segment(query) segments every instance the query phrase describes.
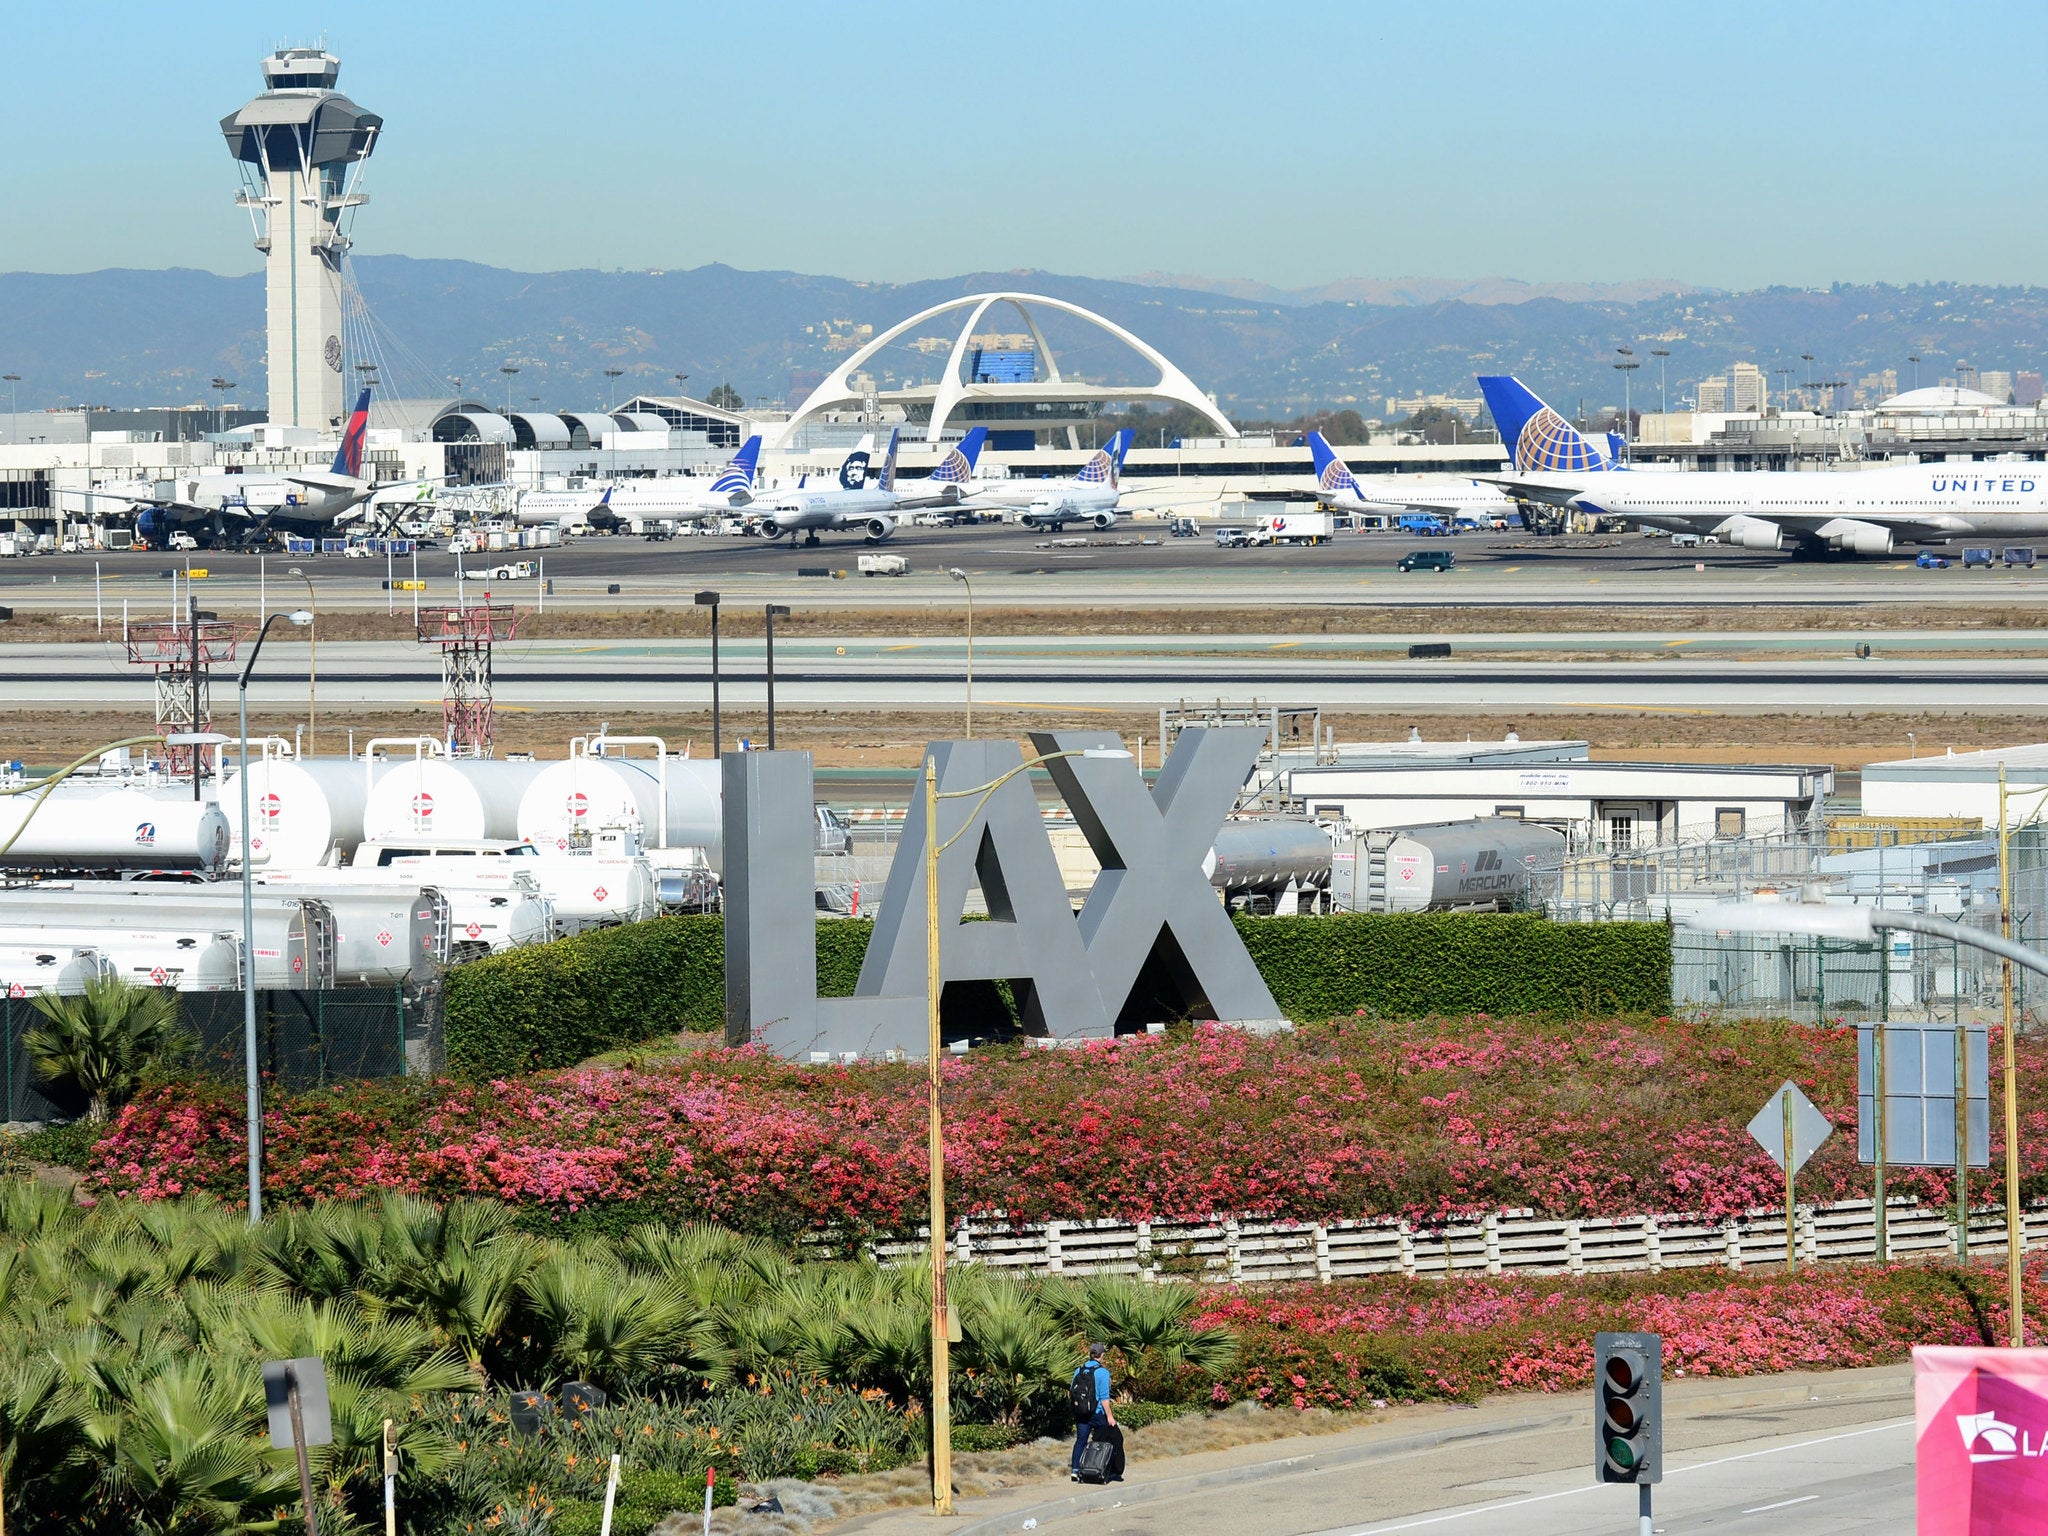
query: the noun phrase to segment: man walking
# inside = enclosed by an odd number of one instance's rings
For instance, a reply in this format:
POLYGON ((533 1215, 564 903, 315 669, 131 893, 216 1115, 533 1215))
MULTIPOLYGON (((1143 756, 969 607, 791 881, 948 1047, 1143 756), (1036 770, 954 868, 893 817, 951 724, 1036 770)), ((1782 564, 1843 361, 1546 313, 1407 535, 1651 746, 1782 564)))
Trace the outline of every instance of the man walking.
POLYGON ((1088 1345, 1088 1359, 1075 1373, 1070 1384, 1070 1399, 1076 1421, 1076 1437, 1070 1465, 1070 1481, 1084 1481, 1084 1456, 1089 1464, 1087 1481, 1121 1481, 1123 1472, 1122 1437, 1111 1408, 1112 1384, 1109 1370, 1103 1362, 1106 1345, 1098 1341, 1088 1345), (1085 1457, 1092 1439, 1107 1447, 1108 1456, 1085 1457))

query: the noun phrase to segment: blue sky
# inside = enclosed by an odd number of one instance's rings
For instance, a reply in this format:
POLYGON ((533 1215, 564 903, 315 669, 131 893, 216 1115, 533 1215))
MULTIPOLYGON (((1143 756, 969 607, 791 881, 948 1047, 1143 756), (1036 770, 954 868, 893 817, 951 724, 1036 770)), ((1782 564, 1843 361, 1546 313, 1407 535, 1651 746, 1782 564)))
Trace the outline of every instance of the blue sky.
POLYGON ((1670 4, 1627 8, 1628 25, 1574 7, 1176 4, 574 5, 208 0, 205 6, 10 6, 2 16, 11 68, 0 101, 0 271, 184 265, 237 273, 257 265, 217 123, 258 89, 257 58, 276 43, 325 39, 343 60, 342 88, 387 119, 356 233, 360 252, 465 258, 527 270, 734 264, 886 281, 1029 267, 1107 277, 1157 270, 1303 286, 1348 277, 1505 275, 1540 281, 1669 278, 1727 287, 1879 280, 2041 281, 2048 242, 2048 180, 2037 112, 2048 8, 2010 4, 1670 4))

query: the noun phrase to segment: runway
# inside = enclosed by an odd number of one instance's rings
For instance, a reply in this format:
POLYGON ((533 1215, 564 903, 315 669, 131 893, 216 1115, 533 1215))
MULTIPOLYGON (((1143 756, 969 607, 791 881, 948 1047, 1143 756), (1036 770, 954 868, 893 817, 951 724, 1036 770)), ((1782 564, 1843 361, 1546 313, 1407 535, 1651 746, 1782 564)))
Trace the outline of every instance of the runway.
MULTIPOLYGON (((966 594, 947 569, 966 571, 979 604, 1045 607, 1534 607, 1567 610, 1623 607, 1788 605, 1843 609, 1874 605, 1956 604, 2037 607, 2048 602, 2048 573, 1919 569, 1904 559, 1812 560, 1716 547, 1685 551, 1638 535, 1543 539, 1516 532, 1427 541, 1395 533, 1344 534, 1324 546, 1221 551, 1207 538, 1172 540, 1155 524, 1137 522, 1105 535, 1069 534, 1070 545, 1009 526, 902 530, 882 548, 909 561, 910 575, 861 579, 856 560, 870 548, 856 538, 796 549, 758 539, 693 536, 655 544, 625 537, 585 538, 555 549, 454 557, 438 546, 389 566, 389 580, 425 580, 424 602, 478 601, 485 592, 527 608, 542 603, 538 577, 488 580, 470 573, 532 560, 554 585, 547 606, 603 609, 687 605, 699 589, 718 589, 727 605, 775 602, 838 608, 960 606, 966 594), (1398 557, 1417 547, 1450 547, 1459 561, 1451 572, 1398 572, 1398 557)), ((135 612, 168 611, 172 570, 198 569, 201 606, 251 613, 300 601, 305 585, 286 573, 296 565, 313 580, 322 606, 406 609, 413 594, 387 594, 385 561, 208 552, 190 556, 145 553, 51 556, 0 562, 0 606, 78 614, 127 601, 135 612)))
MULTIPOLYGON (((2008 653, 1984 659, 1909 654, 1731 657, 1665 651, 1663 659, 1496 659, 1460 643, 1449 660, 1415 661, 1390 645, 1380 660, 1347 641, 1340 656, 1288 640, 1232 651, 1216 644, 1093 637, 1085 640, 991 639, 977 647, 973 697, 983 707, 1053 711, 1147 711, 1184 702, 1264 700, 1342 710, 1618 710, 1687 713, 1827 713, 1881 711, 2048 712, 2048 649, 2013 645, 2008 653)), ((497 653, 494 682, 499 705, 546 709, 707 707, 712 678, 708 642, 688 641, 628 643, 514 642, 497 653)), ((776 701, 784 709, 956 709, 966 697, 966 650, 962 642, 806 638, 777 643, 776 701)), ((124 663, 116 646, 17 644, 1 652, 11 671, 6 701, 18 709, 149 707, 150 676, 124 663)), ((318 698, 329 708, 433 704, 440 696, 439 654, 411 643, 382 641, 323 644, 319 653, 318 698)), ((272 644, 250 689, 252 705, 281 708, 305 697, 308 676, 302 647, 272 644)), ((720 649, 720 685, 727 707, 754 708, 765 703, 764 653, 759 641, 728 641, 720 649)), ((1553 637, 1547 642, 1566 650, 1593 637, 1553 637)), ((1518 637, 1511 642, 1522 657, 1542 646, 1518 637)))

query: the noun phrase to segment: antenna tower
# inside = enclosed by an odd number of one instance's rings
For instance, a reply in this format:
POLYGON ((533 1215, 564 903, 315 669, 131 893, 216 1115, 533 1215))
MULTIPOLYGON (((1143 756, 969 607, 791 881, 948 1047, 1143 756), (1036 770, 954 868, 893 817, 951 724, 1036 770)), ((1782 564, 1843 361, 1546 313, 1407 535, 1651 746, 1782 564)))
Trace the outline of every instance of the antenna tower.
POLYGON ((512 605, 487 603, 480 605, 421 609, 416 636, 422 644, 437 644, 442 652, 444 736, 451 756, 490 757, 493 752, 493 698, 492 661, 494 644, 513 639, 519 616, 512 605))
MULTIPOLYGON (((239 639, 233 623, 197 617, 196 610, 190 619, 130 623, 126 639, 127 657, 131 664, 151 667, 155 681, 155 725, 160 737, 212 731, 210 674, 213 666, 233 661, 239 639)), ((169 770, 180 773, 190 770, 192 746, 164 746, 161 759, 169 770)))

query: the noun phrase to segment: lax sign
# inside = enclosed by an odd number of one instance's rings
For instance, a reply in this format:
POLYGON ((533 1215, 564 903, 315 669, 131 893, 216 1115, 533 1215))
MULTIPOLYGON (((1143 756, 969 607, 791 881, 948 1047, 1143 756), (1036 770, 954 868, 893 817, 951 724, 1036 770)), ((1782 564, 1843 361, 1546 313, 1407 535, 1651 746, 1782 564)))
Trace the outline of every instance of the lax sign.
MULTIPOLYGON (((1029 777, 1021 772, 989 794, 938 801, 941 984, 1007 981, 1026 1032, 1058 1039, 1105 1038, 1126 1027, 1178 1015, 1271 1026, 1280 1012, 1203 870, 1203 861, 1258 757, 1265 733, 1242 728, 1184 730, 1150 789, 1128 756, 1059 758, 1045 765, 1102 868, 1079 914, 1073 912, 1029 777), (976 885, 987 902, 988 921, 963 922, 963 906, 976 885)), ((817 997, 812 763, 808 752, 747 752, 722 759, 727 1039, 734 1044, 758 1043, 797 1060, 814 1053, 922 1057, 927 1050, 925 828, 921 793, 908 816, 853 997, 817 997)), ((1023 752, 1010 740, 934 742, 927 750, 942 794, 986 786, 1024 764, 1023 752)), ((1030 742, 1038 755, 1119 748, 1112 732, 1034 732, 1030 742)))

